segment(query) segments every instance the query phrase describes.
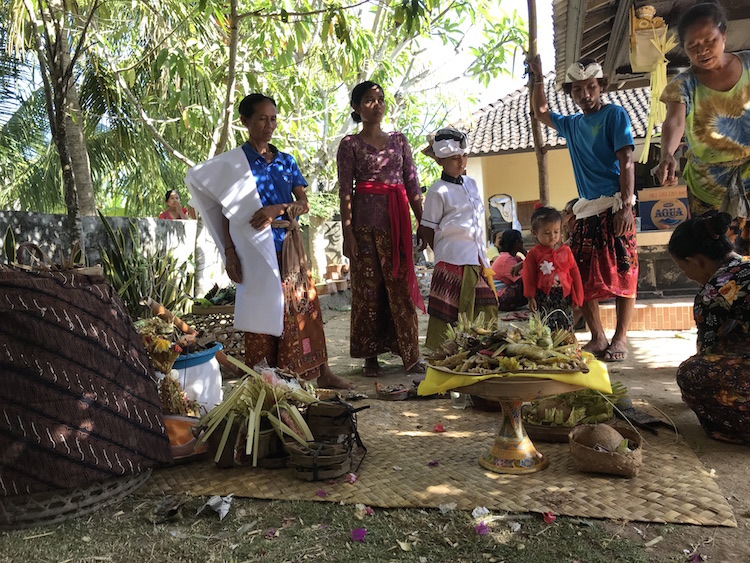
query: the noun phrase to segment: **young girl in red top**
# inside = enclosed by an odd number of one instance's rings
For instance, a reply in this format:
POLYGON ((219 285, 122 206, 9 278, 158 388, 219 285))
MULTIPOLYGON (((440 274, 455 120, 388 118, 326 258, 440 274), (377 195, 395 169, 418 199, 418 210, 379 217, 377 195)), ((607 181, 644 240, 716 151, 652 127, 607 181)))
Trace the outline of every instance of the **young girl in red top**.
POLYGON ((573 304, 581 306, 583 302, 583 287, 580 273, 574 257, 569 247, 561 243, 562 217, 560 212, 550 207, 541 207, 532 214, 532 234, 539 243, 528 252, 522 271, 523 277, 524 294, 527 298, 531 311, 539 311, 543 319, 548 316, 547 323, 550 327, 571 330, 573 321, 573 304))

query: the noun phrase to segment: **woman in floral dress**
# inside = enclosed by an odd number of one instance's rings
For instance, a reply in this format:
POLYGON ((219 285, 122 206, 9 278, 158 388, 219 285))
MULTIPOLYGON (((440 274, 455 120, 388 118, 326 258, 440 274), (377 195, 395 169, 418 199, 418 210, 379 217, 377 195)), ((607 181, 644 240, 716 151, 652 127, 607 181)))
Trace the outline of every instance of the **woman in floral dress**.
POLYGON ((687 276, 702 285, 694 303, 694 316, 698 329, 697 345, 698 353, 681 364, 677 372, 677 382, 681 389, 683 399, 696 414, 702 426, 711 438, 735 443, 750 443, 750 258, 741 256, 735 252, 725 233, 731 222, 730 215, 712 211, 679 225, 670 239, 669 250, 676 263, 687 276))
POLYGON ((352 358, 365 358, 364 375, 374 377, 382 374, 377 355, 390 351, 401 356, 405 368, 410 371, 424 371, 419 349, 418 324, 415 305, 424 311, 424 305, 417 284, 413 263, 410 205, 418 224, 422 214, 422 194, 409 143, 402 133, 381 131, 381 123, 385 109, 383 88, 370 80, 357 85, 351 93, 352 119, 363 124, 359 134, 347 135, 340 143, 337 159, 341 213, 344 236, 344 252, 351 262, 351 299, 352 303, 350 350, 352 358))

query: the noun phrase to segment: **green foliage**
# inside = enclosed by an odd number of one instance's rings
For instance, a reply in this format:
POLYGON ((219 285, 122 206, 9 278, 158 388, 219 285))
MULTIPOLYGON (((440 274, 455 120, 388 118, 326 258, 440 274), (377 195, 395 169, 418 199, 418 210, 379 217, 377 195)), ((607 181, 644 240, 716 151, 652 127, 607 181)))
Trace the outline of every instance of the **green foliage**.
MULTIPOLYGON (((307 194, 310 208, 309 216, 321 218, 325 220, 330 220, 339 210, 339 200, 337 192, 331 191, 313 192, 307 194)), ((301 218, 305 219, 305 215, 301 218)))
MULTIPOLYGON (((482 85, 503 71, 518 47, 526 41, 525 24, 516 15, 502 13, 500 0, 453 2, 449 0, 400 0, 372 3, 340 3, 327 0, 203 0, 197 3, 183 0, 167 0, 157 3, 102 3, 95 12, 87 46, 75 72, 98 209, 138 216, 153 216, 163 209, 163 192, 176 188, 187 202, 183 181, 187 163, 202 161, 243 142, 247 136, 238 120, 237 106, 242 96, 258 90, 276 98, 279 120, 273 143, 295 157, 304 175, 317 192, 336 192, 335 153, 342 137, 353 131, 348 96, 354 85, 368 78, 383 84, 388 99, 384 127, 404 132, 415 150, 415 159, 424 185, 429 185, 440 172, 432 161, 417 153, 427 133, 445 124, 458 108, 466 115, 472 100, 465 78, 482 85), (237 24, 236 64, 231 68, 232 23, 237 24), (231 126, 227 143, 220 142, 220 133, 228 118, 231 126), (237 72, 233 90, 226 92, 230 70, 237 72), (231 22, 231 7, 236 4, 239 19, 231 22), (441 44, 445 46, 445 60, 434 52, 441 44), (452 63, 453 54, 464 54, 452 63)), ((8 180, 0 189, 0 206, 59 212, 64 209, 61 175, 56 149, 50 143, 42 88, 38 84, 33 92, 17 96, 16 114, 2 115, 3 135, 0 144, 0 172, 8 180)), ((9 35, 14 59, 0 69, 0 81, 6 76, 12 87, 39 70, 29 36, 21 34, 23 17, 11 17, 9 1, 0 5, 0 32, 9 35)), ((314 215, 327 216, 335 209, 328 197, 312 203, 314 215)), ((64 4, 72 15, 79 6, 64 4)), ((83 14, 90 2, 78 3, 83 14)))
POLYGON ((185 313, 190 300, 188 296, 192 292, 193 276, 188 263, 178 264, 171 251, 143 252, 137 225, 134 221, 130 220, 127 239, 121 228, 115 231, 105 217, 98 213, 112 244, 109 251, 100 246, 102 264, 106 277, 125 303, 129 313, 133 319, 151 316, 150 309, 140 304, 143 299, 150 297, 174 313, 185 313))

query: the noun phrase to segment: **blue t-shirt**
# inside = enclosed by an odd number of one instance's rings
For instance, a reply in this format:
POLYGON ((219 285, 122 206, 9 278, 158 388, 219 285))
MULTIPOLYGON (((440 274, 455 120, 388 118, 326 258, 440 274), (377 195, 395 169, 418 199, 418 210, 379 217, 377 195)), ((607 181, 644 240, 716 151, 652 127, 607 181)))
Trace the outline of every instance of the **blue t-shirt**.
POLYGON ((582 113, 566 116, 551 112, 550 117, 558 135, 566 139, 572 163, 579 196, 590 200, 605 196, 611 196, 620 191, 620 169, 616 153, 621 148, 634 145, 629 117, 622 107, 614 104, 606 104, 597 112, 587 115, 582 113))
MULTIPOLYGON (((242 147, 250 165, 263 206, 294 202, 293 188, 297 186, 309 186, 302 175, 294 158, 290 154, 281 152, 274 146, 269 144, 270 149, 277 154, 271 162, 267 163, 266 159, 252 148, 249 143, 245 143, 242 147)), ((274 228, 273 234, 276 251, 281 252, 286 229, 274 228)), ((281 219, 280 215, 277 219, 281 219)))

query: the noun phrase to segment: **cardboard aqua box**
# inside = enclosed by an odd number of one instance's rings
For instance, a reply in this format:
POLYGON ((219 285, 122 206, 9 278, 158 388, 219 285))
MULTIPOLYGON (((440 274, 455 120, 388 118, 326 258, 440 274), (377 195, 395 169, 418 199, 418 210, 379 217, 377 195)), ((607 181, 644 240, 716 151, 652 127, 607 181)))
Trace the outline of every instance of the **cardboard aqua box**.
POLYGON ((683 185, 658 188, 643 189, 638 191, 639 209, 641 221, 641 231, 672 229, 690 217, 687 193, 687 187, 683 185))

